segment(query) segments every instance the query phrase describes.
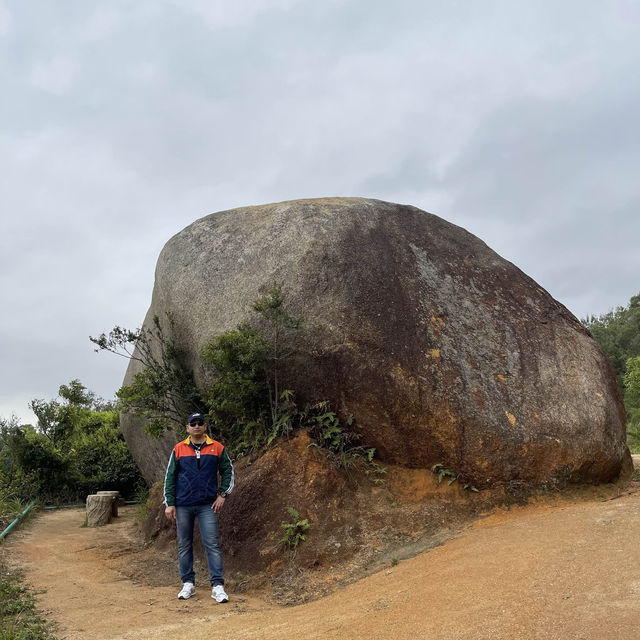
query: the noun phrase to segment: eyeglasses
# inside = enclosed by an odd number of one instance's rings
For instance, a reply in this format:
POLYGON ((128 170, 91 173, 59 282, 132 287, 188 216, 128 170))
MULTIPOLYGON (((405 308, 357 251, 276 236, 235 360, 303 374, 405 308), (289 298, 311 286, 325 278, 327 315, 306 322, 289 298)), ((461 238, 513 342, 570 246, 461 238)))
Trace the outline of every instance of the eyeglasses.
POLYGON ((193 427, 198 426, 203 426, 204 424, 205 423, 201 420, 194 420, 189 423, 189 426, 193 427))

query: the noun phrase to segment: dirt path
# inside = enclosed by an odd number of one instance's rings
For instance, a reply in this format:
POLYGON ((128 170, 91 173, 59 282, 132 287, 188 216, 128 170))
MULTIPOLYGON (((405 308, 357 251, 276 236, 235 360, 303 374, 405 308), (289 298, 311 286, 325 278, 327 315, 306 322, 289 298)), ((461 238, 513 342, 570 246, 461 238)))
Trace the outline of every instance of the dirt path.
POLYGON ((259 639, 339 638, 343 640, 378 637, 418 640, 495 639, 599 639, 636 640, 640 635, 640 490, 636 487, 615 500, 592 499, 502 510, 470 527, 459 538, 340 590, 321 600, 291 608, 279 608, 254 597, 232 594, 229 605, 217 605, 204 587, 189 602, 176 600, 177 587, 152 587, 126 579, 120 571, 122 558, 133 557, 135 541, 129 533, 134 511, 127 509, 117 523, 98 529, 80 528, 84 515, 80 509, 42 513, 27 529, 18 532, 8 541, 7 550, 27 571, 27 578, 37 589, 47 589, 40 597, 42 609, 60 624, 60 635, 70 640, 210 638, 259 639))

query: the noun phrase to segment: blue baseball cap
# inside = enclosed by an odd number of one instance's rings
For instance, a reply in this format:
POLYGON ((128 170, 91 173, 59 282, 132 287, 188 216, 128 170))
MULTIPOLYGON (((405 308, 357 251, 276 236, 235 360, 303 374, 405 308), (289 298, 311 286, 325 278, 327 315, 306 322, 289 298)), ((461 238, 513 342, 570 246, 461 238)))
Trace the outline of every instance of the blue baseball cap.
POLYGON ((203 414, 199 413, 192 413, 188 418, 187 423, 189 423, 194 420, 201 420, 204 422, 206 422, 205 416, 203 414))

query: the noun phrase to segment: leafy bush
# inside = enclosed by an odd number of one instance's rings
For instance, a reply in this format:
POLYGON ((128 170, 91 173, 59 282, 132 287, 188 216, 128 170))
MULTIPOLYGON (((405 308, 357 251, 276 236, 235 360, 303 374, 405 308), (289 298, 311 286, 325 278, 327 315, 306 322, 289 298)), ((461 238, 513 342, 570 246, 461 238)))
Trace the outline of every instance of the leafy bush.
POLYGON ((327 400, 306 407, 301 416, 300 425, 309 427, 311 436, 319 446, 326 450, 329 458, 336 467, 348 470, 354 468, 363 469, 366 475, 373 475, 373 482, 377 484, 384 481, 380 476, 386 473, 386 469, 379 466, 374 459, 376 449, 358 444, 362 434, 357 433, 353 415, 349 415, 345 422, 345 429, 336 413, 331 408, 327 400))
POLYGON ((623 378, 625 407, 627 414, 627 424, 628 442, 631 449, 634 453, 640 452, 640 357, 636 356, 627 360, 625 373, 623 378))
POLYGON ((640 356, 640 293, 632 297, 626 307, 620 306, 604 315, 592 316, 582 321, 602 347, 612 363, 621 388, 623 389, 623 378, 627 362, 630 357, 640 356))
POLYGON ((54 446, 52 441, 29 425, 3 429, 0 435, 2 446, 0 455, 4 495, 23 501, 39 498, 50 502, 54 493, 59 494, 63 487, 68 487, 71 477, 68 456, 54 446))
POLYGON ((628 443, 634 453, 640 451, 640 294, 631 298, 629 304, 625 307, 620 306, 604 315, 591 317, 582 321, 599 343, 611 361, 623 395, 627 418, 628 443))
POLYGON ((19 425, 15 419, 0 420, 0 479, 1 493, 4 500, 14 499, 25 502, 34 499, 44 502, 65 503, 84 501, 86 494, 103 489, 119 490, 124 497, 131 497, 144 482, 137 470, 120 431, 118 412, 86 390, 79 381, 75 380, 68 385, 63 385, 58 399, 49 401, 35 400, 30 404, 37 409, 38 429, 28 425, 19 425))
POLYGON ((205 399, 209 406, 209 422, 227 444, 233 455, 245 454, 264 444, 266 438, 269 406, 269 389, 266 372, 266 366, 269 344, 260 334, 245 323, 235 330, 227 331, 205 346, 201 355, 203 361, 208 367, 212 381, 207 388, 205 399))
POLYGON ((142 483, 141 478, 118 427, 118 416, 114 412, 109 417, 113 424, 104 423, 92 432, 84 432, 79 434, 74 445, 74 467, 80 480, 79 484, 83 496, 101 490, 118 490, 124 496, 130 498, 136 495, 142 483))

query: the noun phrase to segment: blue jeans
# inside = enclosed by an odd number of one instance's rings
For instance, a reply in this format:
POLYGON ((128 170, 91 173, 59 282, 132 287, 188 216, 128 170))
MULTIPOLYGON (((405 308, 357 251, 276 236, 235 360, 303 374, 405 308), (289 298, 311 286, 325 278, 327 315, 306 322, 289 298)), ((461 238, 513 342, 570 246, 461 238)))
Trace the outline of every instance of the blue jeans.
POLYGON ((183 582, 190 582, 195 584, 195 573, 193 567, 193 539, 194 523, 197 519, 203 545, 205 549, 210 576, 210 582, 212 586, 224 584, 222 556, 219 544, 217 515, 211 508, 210 504, 189 506, 176 506, 176 514, 178 549, 178 557, 180 576, 183 582))

